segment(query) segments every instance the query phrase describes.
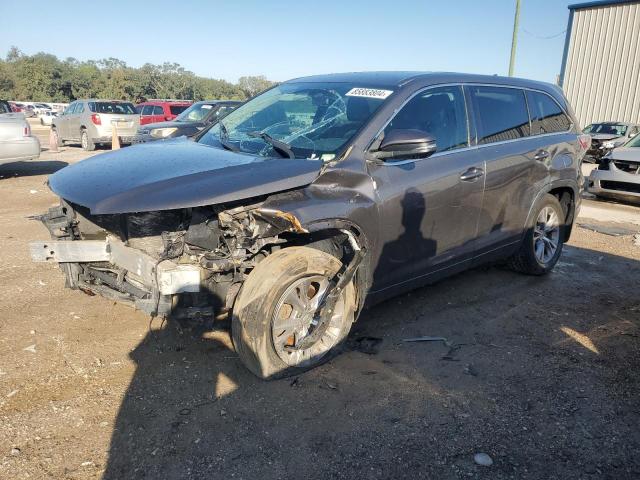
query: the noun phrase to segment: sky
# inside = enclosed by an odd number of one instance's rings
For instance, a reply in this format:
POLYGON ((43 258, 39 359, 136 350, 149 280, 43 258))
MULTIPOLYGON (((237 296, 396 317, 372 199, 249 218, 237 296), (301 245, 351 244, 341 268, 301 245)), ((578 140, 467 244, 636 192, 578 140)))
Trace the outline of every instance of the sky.
MULTIPOLYGON (((236 82, 239 77, 247 75, 264 75, 271 80, 280 81, 311 74, 375 70, 404 70, 449 71, 504 75, 508 73, 515 0, 454 0, 442 1, 420 0, 282 0, 156 1, 114 0, 103 2, 83 1, 0 0, 0 55, 5 56, 10 46, 15 45, 28 55, 42 51, 64 58, 71 57, 82 60, 116 57, 135 67, 148 63, 176 62, 198 75, 236 82)), ((522 0, 515 69, 516 76, 551 82, 555 82, 560 69, 569 2, 561 0, 522 0)))

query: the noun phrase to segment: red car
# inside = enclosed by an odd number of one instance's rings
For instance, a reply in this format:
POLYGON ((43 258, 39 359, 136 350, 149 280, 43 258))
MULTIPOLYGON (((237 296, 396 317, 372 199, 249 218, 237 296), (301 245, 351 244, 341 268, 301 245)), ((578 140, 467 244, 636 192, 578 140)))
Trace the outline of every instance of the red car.
POLYGON ((12 112, 16 113, 23 112, 23 105, 15 102, 8 102, 11 108, 12 112))
POLYGON ((136 110, 140 115, 140 124, 143 125, 157 122, 170 121, 176 118, 181 113, 189 107, 194 102, 186 100, 152 100, 154 99, 141 103, 136 106, 136 110))

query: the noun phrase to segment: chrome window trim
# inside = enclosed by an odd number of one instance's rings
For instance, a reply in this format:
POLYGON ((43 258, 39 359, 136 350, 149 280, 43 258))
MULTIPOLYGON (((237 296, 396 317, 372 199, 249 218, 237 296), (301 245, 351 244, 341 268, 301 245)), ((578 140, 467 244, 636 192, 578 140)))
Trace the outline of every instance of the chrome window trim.
MULTIPOLYGON (((534 138, 542 138, 550 136, 571 133, 573 127, 575 126, 570 116, 554 97, 545 91, 535 88, 510 85, 485 83, 472 83, 452 82, 447 83, 432 85, 422 88, 412 94, 395 109, 390 117, 374 136, 367 146, 365 152, 369 152, 372 145, 379 136, 400 111, 409 102, 418 95, 428 90, 441 87, 454 86, 458 86, 462 88, 463 94, 465 101, 465 111, 467 115, 468 146, 441 152, 437 152, 428 157, 415 159, 402 160, 394 162, 381 162, 381 165, 387 165, 391 166, 407 164, 426 159, 436 158, 454 153, 469 151, 476 149, 502 145, 534 138), (471 132, 469 114, 465 86, 484 86, 517 89, 524 91, 530 91, 544 94, 557 104, 561 111, 566 115, 570 122, 569 128, 564 131, 554 132, 543 134, 531 135, 521 138, 481 144, 471 145, 471 132)), ((525 102, 528 110, 528 102, 525 94, 525 102)), ((529 122, 531 126, 531 116, 529 113, 529 122)))

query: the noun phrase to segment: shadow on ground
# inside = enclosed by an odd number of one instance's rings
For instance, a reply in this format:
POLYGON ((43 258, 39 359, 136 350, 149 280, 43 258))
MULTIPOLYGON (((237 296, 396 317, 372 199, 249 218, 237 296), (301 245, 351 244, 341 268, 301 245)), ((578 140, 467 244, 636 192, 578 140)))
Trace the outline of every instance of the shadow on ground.
POLYGON ((554 273, 544 278, 523 276, 494 268, 474 270, 392 300, 364 312, 351 335, 353 346, 361 336, 383 339, 376 354, 348 351, 326 364, 299 377, 271 382, 260 381, 245 370, 236 356, 224 328, 213 330, 210 325, 157 324, 131 354, 138 367, 119 410, 104 479, 299 478, 595 478, 628 479, 640 476, 640 409, 638 401, 640 390, 640 303, 631 286, 640 284, 640 266, 633 260, 568 246, 554 273), (449 342, 404 343, 402 339, 422 335, 445 336, 449 342), (494 459, 493 467, 479 467, 472 462, 475 452, 486 452, 494 459))
POLYGON ((0 165, 0 178, 7 178, 19 176, 21 177, 43 175, 49 175, 67 166, 69 163, 62 161, 23 161, 19 162, 14 162, 0 165))

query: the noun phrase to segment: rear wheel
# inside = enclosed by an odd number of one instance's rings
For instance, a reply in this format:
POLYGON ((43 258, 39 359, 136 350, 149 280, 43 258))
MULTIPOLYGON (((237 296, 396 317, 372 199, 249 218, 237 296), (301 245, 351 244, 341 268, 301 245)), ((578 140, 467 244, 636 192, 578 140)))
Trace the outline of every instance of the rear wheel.
POLYGON ((95 149, 95 145, 93 141, 89 136, 86 129, 82 129, 84 130, 81 130, 81 144, 82 148, 86 151, 94 151, 95 149))
POLYGON ((521 246, 519 252, 510 259, 510 266, 520 272, 532 275, 542 275, 551 271, 560 257, 564 241, 565 213, 557 198, 550 194, 546 194, 535 209, 533 225, 528 228, 521 246))
POLYGON ((355 290, 352 282, 343 291, 332 312, 322 320, 328 322, 328 326, 318 340, 306 349, 296 350, 295 346, 314 331, 318 324, 314 315, 320 301, 330 285, 330 281, 342 265, 340 261, 327 253, 308 247, 291 247, 274 253, 258 264, 246 280, 237 298, 233 313, 232 332, 234 344, 240 358, 251 372, 263 379, 280 378, 296 374, 314 367, 329 359, 348 334, 354 319, 355 303, 355 290))

